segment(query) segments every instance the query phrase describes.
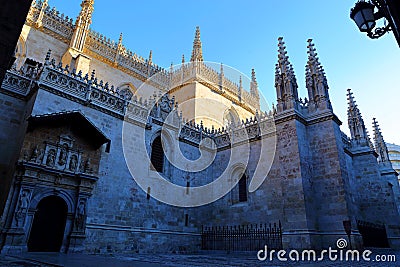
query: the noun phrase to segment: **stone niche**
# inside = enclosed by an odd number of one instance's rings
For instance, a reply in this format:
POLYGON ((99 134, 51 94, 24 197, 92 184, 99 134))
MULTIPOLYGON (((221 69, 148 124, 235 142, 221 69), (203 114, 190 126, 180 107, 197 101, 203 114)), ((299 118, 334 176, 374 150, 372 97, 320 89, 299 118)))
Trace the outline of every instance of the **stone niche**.
POLYGON ((58 113, 35 116, 28 118, 28 127, 14 176, 14 185, 8 198, 9 208, 7 212, 6 227, 3 236, 4 245, 2 249, 2 253, 30 251, 77 252, 83 250, 83 242, 85 238, 87 204, 97 180, 101 154, 110 148, 110 140, 79 111, 58 113))

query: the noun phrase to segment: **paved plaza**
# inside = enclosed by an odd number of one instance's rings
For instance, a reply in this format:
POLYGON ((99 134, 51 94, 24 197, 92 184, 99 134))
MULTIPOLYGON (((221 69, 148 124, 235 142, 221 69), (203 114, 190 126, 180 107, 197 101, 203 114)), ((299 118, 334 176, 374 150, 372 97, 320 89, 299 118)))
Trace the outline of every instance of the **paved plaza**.
POLYGON ((333 262, 325 260, 318 262, 280 262, 276 259, 271 262, 267 261, 262 262, 257 259, 256 253, 240 253, 230 254, 224 253, 192 254, 188 255, 176 254, 154 254, 118 255, 101 256, 97 255, 75 254, 49 253, 28 253, 20 255, 0 255, 0 266, 14 267, 25 266, 33 267, 62 266, 71 267, 69 266, 89 267, 93 266, 98 267, 131 267, 140 267, 144 266, 149 267, 168 266, 242 266, 317 266, 339 267, 340 266, 400 266, 400 250, 381 249, 373 251, 370 262, 363 261, 355 262, 333 262), (377 262, 372 260, 377 255, 392 255, 396 256, 397 262, 377 262))

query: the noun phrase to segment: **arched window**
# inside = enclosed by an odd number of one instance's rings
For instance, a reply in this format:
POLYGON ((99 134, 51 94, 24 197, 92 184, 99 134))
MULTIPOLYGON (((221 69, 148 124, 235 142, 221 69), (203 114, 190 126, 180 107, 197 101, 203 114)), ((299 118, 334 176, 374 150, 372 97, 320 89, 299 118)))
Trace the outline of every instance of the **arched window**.
POLYGON ((128 100, 131 100, 133 96, 136 92, 137 90, 133 84, 128 82, 129 83, 124 83, 117 87, 117 91, 120 96, 128 100))
POLYGON ((22 66, 25 60, 26 56, 26 43, 23 37, 21 36, 20 36, 17 43, 14 53, 13 57, 15 58, 15 64, 17 69, 19 70, 22 66))
POLYGON ((226 127, 233 123, 236 124, 237 124, 238 120, 239 120, 239 116, 236 110, 232 107, 228 109, 224 112, 223 119, 223 123, 225 128, 226 127))
POLYGON ((245 174, 244 173, 239 181, 238 186, 239 186, 238 195, 239 202, 246 202, 247 200, 247 178, 245 174))
POLYGON ((162 145, 161 136, 159 136, 155 138, 152 144, 151 151, 151 163, 155 171, 162 173, 163 172, 164 162, 164 153, 162 145))

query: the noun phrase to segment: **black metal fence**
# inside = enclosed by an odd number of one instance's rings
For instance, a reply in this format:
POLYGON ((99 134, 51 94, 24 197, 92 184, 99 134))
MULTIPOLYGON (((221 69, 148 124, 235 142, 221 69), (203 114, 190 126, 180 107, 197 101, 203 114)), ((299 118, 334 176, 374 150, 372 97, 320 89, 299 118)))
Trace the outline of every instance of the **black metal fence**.
POLYGON ((266 244, 269 249, 282 249, 282 228, 280 220, 279 223, 269 224, 255 224, 234 226, 204 227, 203 225, 201 234, 202 240, 202 250, 215 250, 238 251, 255 251, 263 249, 266 244))

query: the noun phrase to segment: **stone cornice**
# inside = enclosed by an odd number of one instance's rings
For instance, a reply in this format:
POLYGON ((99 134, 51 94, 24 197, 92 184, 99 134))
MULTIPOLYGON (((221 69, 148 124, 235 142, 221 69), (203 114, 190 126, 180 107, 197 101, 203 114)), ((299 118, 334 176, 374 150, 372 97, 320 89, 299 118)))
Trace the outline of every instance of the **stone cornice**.
MULTIPOLYGON (((84 179, 91 182, 95 182, 99 179, 97 176, 85 173, 77 172, 64 171, 56 169, 51 168, 40 164, 34 163, 27 161, 19 161, 17 165, 17 168, 24 171, 28 170, 32 170, 36 171, 40 173, 45 173, 53 175, 62 175, 62 177, 65 177, 73 179, 84 179)), ((31 178, 37 179, 37 177, 33 177, 31 178)), ((25 177, 29 177, 29 174, 28 176, 25 177)))
POLYGON ((292 120, 296 120, 300 122, 305 125, 307 125, 307 121, 306 120, 299 112, 294 109, 292 109, 287 111, 281 112, 276 114, 274 118, 275 120, 275 124, 279 124, 292 120))
POLYGON ((347 150, 348 154, 352 157, 366 155, 372 155, 377 158, 378 156, 378 154, 373 150, 369 147, 365 146, 352 146, 348 148, 345 151, 347 150))
POLYGON ((310 125, 319 123, 325 121, 331 120, 335 122, 340 126, 342 123, 339 119, 332 111, 328 110, 321 112, 314 112, 310 114, 304 114, 304 115, 300 112, 294 109, 292 109, 287 111, 281 112, 275 115, 275 123, 279 124, 288 121, 292 120, 296 120, 307 126, 310 125))
POLYGON ((4 79, 1 85, 1 92, 12 96, 21 99, 25 100, 29 99, 32 94, 37 90, 38 86, 37 81, 33 78, 23 74, 21 74, 14 70, 11 70, 6 72, 4 79))
POLYGON ((338 124, 339 126, 343 124, 342 123, 338 117, 331 111, 329 110, 327 110, 323 112, 316 112, 307 116, 306 118, 307 120, 307 124, 309 125, 314 124, 325 121, 330 120, 332 120, 338 124))

